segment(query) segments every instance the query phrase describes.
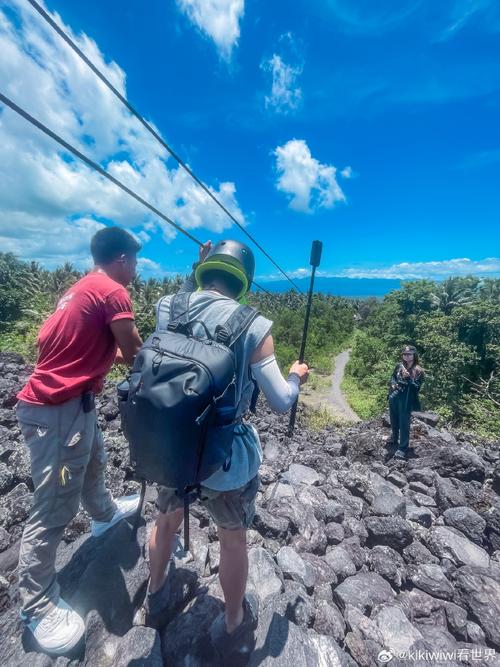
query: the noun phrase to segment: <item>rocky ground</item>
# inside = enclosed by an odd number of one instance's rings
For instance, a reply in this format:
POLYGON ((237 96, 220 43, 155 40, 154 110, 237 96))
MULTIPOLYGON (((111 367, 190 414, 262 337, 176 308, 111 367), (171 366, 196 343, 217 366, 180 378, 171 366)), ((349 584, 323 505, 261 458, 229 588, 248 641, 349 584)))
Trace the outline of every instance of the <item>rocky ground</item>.
MULTIPOLYGON (((381 420, 317 432, 298 429, 292 439, 285 438, 285 420, 262 408, 255 420, 265 451, 255 523, 249 533, 250 587, 259 595, 261 607, 256 646, 249 665, 320 665, 326 667, 342 665, 422 665, 432 659, 436 665, 500 665, 500 442, 477 442, 437 428, 432 415, 421 415, 412 425, 413 456, 406 462, 390 460, 384 443, 389 432, 381 420), (441 652, 430 659, 426 651, 441 652)), ((22 444, 13 409, 16 391, 23 383, 29 370, 15 354, 0 356, 0 660, 1 666, 83 665, 97 667, 134 665, 202 667, 215 664, 205 633, 222 606, 217 574, 219 548, 215 528, 202 508, 192 509, 192 554, 180 554, 170 572, 171 604, 160 630, 133 625, 133 616, 144 595, 148 571, 144 547, 154 510, 154 489, 148 491, 144 522, 135 541, 131 541, 131 527, 124 521, 99 540, 88 537, 89 519, 82 510, 67 529, 58 557, 62 594, 86 619, 86 642, 72 657, 55 659, 35 652, 18 619, 18 596, 15 571, 21 532, 30 508, 32 487, 27 454, 22 444)), ((121 434, 113 388, 102 396, 99 409, 109 455, 108 483, 116 496, 137 489, 127 462, 127 448, 121 434)))

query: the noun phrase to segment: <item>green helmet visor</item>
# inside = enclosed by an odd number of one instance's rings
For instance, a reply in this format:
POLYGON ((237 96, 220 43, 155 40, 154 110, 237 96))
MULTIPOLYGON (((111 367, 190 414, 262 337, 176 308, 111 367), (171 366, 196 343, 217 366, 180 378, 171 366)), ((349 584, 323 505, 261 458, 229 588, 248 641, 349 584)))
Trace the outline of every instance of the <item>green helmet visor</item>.
POLYGON ((240 300, 247 292, 249 288, 248 280, 242 268, 235 264, 229 263, 227 260, 223 261, 214 256, 215 257, 206 259, 203 263, 199 264, 195 271, 195 276, 198 287, 202 288, 202 275, 208 271, 215 270, 228 273, 237 278, 242 283, 242 288, 235 300, 240 300))

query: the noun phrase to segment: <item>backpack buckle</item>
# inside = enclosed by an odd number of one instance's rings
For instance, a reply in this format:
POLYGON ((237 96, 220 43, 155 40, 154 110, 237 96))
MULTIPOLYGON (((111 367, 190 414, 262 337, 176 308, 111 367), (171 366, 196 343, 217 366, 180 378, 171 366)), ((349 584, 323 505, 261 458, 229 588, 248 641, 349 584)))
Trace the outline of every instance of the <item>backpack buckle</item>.
POLYGON ((227 329, 220 325, 216 328, 215 332, 216 336, 217 343, 218 342, 224 345, 227 345, 229 341, 230 337, 230 333, 227 329))
POLYGON ((174 333, 178 331, 179 327, 179 323, 177 322, 169 322, 167 326, 167 330, 174 333))

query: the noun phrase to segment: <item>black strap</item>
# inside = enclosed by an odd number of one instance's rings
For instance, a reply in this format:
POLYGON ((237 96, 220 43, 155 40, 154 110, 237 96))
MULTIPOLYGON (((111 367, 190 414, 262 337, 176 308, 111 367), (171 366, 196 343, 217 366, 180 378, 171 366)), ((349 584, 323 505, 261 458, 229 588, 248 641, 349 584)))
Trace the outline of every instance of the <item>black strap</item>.
POLYGON ((142 513, 142 509, 143 507, 146 489, 146 481, 142 479, 141 484, 140 500, 138 508, 137 507, 131 539, 134 543, 136 540, 139 525, 142 513))
POLYGON ((219 325, 215 331, 217 342, 221 343, 229 347, 233 346, 259 314, 257 310, 247 305, 239 305, 237 309, 233 312, 224 325, 219 325))
POLYGON ((189 528, 189 510, 190 498, 187 493, 184 497, 184 549, 186 553, 189 551, 189 543, 190 539, 189 528))

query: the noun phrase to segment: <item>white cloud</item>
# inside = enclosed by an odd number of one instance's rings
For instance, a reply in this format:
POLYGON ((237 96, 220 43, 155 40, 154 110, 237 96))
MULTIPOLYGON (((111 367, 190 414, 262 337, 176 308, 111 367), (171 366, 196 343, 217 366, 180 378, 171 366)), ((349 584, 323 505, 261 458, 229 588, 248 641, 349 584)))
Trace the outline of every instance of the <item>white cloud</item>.
POLYGON ((138 269, 140 273, 147 272, 159 272, 162 270, 160 264, 149 258, 143 257, 138 257, 138 269))
POLYGON ((263 98, 265 107, 279 113, 285 114, 298 109, 302 102, 302 91, 298 81, 304 67, 304 59, 301 53, 300 43, 294 37, 291 32, 280 35, 279 41, 278 52, 274 53, 271 58, 265 59, 261 64, 261 69, 265 72, 270 74, 271 84, 271 92, 263 98))
POLYGON ((340 173, 343 178, 348 179, 354 178, 356 174, 354 172, 350 166, 347 166, 343 169, 342 169, 340 173))
POLYGON ((441 279, 452 276, 476 275, 485 276, 496 274, 500 274, 500 258, 486 258, 482 260, 472 260, 468 258, 457 258, 448 260, 410 263, 406 262, 391 265, 386 267, 365 269, 359 268, 348 268, 335 275, 342 277, 361 278, 386 278, 407 280, 427 278, 432 279, 441 279))
MULTIPOLYGON (((458 258, 447 260, 424 262, 404 262, 383 267, 373 268, 355 267, 343 269, 338 271, 318 270, 315 276, 326 278, 347 278, 358 279, 362 278, 373 279, 388 279, 411 280, 424 279, 441 280, 453 276, 475 275, 485 277, 491 277, 500 276, 500 258, 491 257, 480 260, 471 260, 467 258, 458 258)), ((293 278, 301 278, 310 275, 310 268, 299 268, 286 272, 293 278)), ((276 274, 257 276, 259 281, 273 281, 282 280, 282 274, 276 274)))
POLYGON ((214 41, 222 57, 226 60, 230 60, 233 48, 237 44, 240 34, 240 22, 244 13, 244 0, 177 0, 178 6, 199 29, 214 41))
POLYGON ((266 71, 270 72, 272 78, 270 95, 265 96, 265 104, 266 108, 270 108, 279 113, 286 113, 299 107, 302 100, 302 90, 297 84, 297 80, 302 72, 302 67, 294 67, 285 63, 281 56, 277 54, 273 54, 273 56, 262 64, 262 68, 266 71))
MULTIPOLYGON (((166 152, 59 37, 23 1, 12 0, 10 13, 0 11, 0 88, 19 105, 89 156, 186 229, 201 227, 217 232, 232 226, 230 221, 184 171, 168 163, 166 152)), ((88 254, 88 239, 104 221, 132 228, 145 243, 147 236, 159 230, 167 241, 178 233, 115 186, 66 153, 54 142, 9 109, 0 107, 0 248, 7 248, 24 258, 52 262, 58 257, 81 263, 82 254, 88 254)), ((53 14, 63 28, 113 84, 126 96, 125 73, 116 63, 107 63, 95 42, 85 35, 77 36, 53 14)), ((212 190, 240 221, 245 222, 236 200, 236 189, 234 183, 223 183, 212 190)))
POLYGON ((336 179, 336 168, 332 165, 323 164, 313 157, 305 140, 292 139, 282 146, 277 147, 274 152, 278 177, 276 188, 290 196, 290 208, 297 211, 310 213, 319 208, 332 208, 336 203, 345 201, 345 196, 336 179))

